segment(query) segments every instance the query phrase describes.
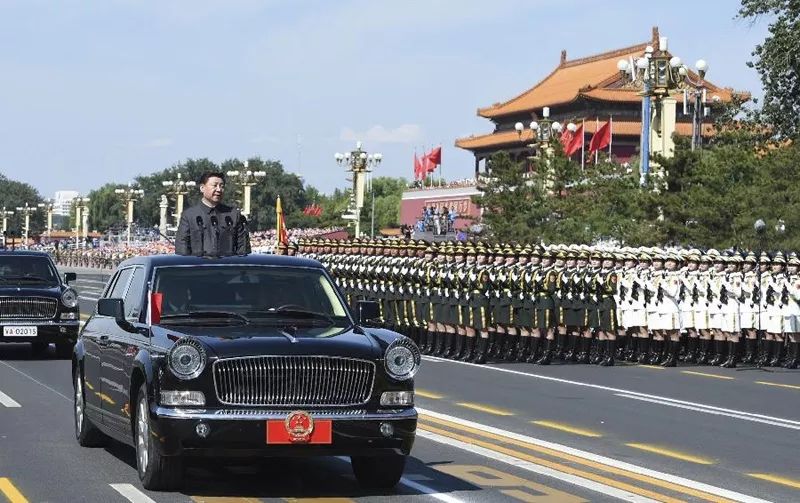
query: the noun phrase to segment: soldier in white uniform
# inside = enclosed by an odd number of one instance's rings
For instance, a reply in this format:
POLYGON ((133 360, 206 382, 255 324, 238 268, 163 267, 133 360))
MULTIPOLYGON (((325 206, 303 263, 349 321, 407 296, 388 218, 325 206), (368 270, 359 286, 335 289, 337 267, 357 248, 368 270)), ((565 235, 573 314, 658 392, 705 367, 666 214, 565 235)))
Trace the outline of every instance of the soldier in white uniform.
POLYGON ((685 258, 686 262, 686 266, 679 271, 679 277, 681 282, 681 286, 678 298, 680 313, 680 320, 682 328, 687 332, 687 349, 684 361, 688 363, 695 363, 697 358, 698 344, 699 335, 695 323, 695 304, 698 300, 698 290, 696 286, 700 256, 699 250, 690 250, 685 258))
POLYGON ((789 257, 788 262, 786 284, 786 288, 788 292, 788 302, 784 309, 784 328, 788 341, 787 355, 783 366, 788 369, 794 369, 798 368, 798 364, 800 345, 800 260, 795 252, 792 252, 789 257))
POLYGON ((637 344, 632 360, 641 363, 647 363, 649 356, 649 351, 650 341, 648 332, 649 326, 648 311, 649 289, 652 259, 648 253, 642 252, 639 256, 639 263, 636 276, 633 279, 631 296, 633 300, 631 306, 630 321, 632 328, 638 328, 637 339, 637 344))
POLYGON ((680 313, 679 298, 681 287, 681 273, 679 269, 680 257, 674 253, 668 253, 665 257, 665 271, 659 289, 660 300, 659 304, 661 325, 666 346, 666 356, 659 362, 662 367, 676 367, 680 345, 680 313))
POLYGON ((758 362, 760 366, 777 366, 780 361, 780 357, 783 341, 783 324, 784 320, 782 300, 789 300, 783 294, 785 283, 785 273, 784 269, 785 259, 781 252, 777 252, 771 262, 771 270, 769 274, 762 274, 762 280, 763 294, 765 298, 765 308, 762 314, 762 328, 765 332, 763 358, 758 362))
POLYGON ((698 330, 700 338, 700 351, 697 358, 697 364, 706 364, 711 355, 710 346, 712 335, 709 325, 709 297, 711 276, 712 274, 711 269, 712 259, 707 253, 700 256, 700 263, 698 267, 698 271, 695 277, 696 301, 694 307, 694 318, 695 328, 698 330))
POLYGON ((665 330, 671 326, 662 316, 662 311, 661 304, 663 301, 663 295, 660 291, 665 277, 664 262, 664 256, 657 252, 652 259, 652 266, 648 280, 645 282, 646 286, 646 303, 648 326, 653 335, 652 339, 650 355, 645 363, 655 365, 659 363, 661 359, 664 346, 664 338, 665 330))
POLYGON ((740 309, 740 316, 741 328, 745 336, 745 353, 742 363, 749 364, 754 363, 757 338, 759 306, 760 298, 760 275, 756 269, 757 265, 757 259, 754 253, 750 252, 743 260, 742 267, 742 281, 740 309))
POLYGON ((722 331, 727 340, 727 346, 728 354, 727 359, 720 366, 733 369, 736 365, 737 346, 741 336, 740 310, 743 276, 739 269, 742 261, 741 256, 735 255, 728 258, 725 273, 722 282, 721 298, 722 302, 723 322, 722 331))

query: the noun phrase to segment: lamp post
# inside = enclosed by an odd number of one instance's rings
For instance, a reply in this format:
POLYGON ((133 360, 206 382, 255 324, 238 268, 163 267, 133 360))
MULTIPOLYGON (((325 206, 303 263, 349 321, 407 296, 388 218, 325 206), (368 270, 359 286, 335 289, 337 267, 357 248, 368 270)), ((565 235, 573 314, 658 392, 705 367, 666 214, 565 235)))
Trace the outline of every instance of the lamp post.
POLYGON ((181 173, 177 173, 177 176, 175 180, 168 180, 162 181, 162 186, 171 188, 168 192, 176 198, 175 220, 175 226, 179 224, 184 204, 184 197, 188 192, 188 188, 196 186, 196 182, 183 180, 181 173))
MULTIPOLYGON (((642 103, 642 126, 640 148, 640 185, 646 185, 651 166, 650 157, 651 153, 657 153, 664 157, 671 157, 674 153, 674 144, 672 137, 675 130, 675 110, 676 102, 670 93, 677 89, 692 85, 696 90, 701 90, 700 97, 704 102, 703 79, 709 65, 703 60, 697 60, 696 69, 701 78, 698 82, 688 78, 689 72, 679 57, 671 55, 668 51, 667 37, 660 37, 656 48, 647 45, 643 56, 635 60, 621 60, 616 64, 621 75, 632 85, 641 87, 642 103), (655 116, 658 120, 654 122, 651 100, 655 100, 655 116)), ((695 117, 696 127, 692 135, 701 135, 701 120, 695 117)), ((704 112, 698 108, 697 113, 704 112)))
POLYGON ((244 170, 230 170, 225 173, 230 178, 234 179, 236 183, 242 187, 243 192, 242 211, 242 215, 249 217, 251 208, 251 188, 257 183, 257 179, 263 178, 267 175, 265 171, 253 171, 249 169, 249 160, 244 160, 244 170))
POLYGON ((46 212, 46 235, 48 238, 51 236, 53 225, 53 219, 54 205, 53 201, 48 201, 44 203, 39 203, 37 206, 42 209, 46 212))
POLYGON ((24 216, 24 244, 27 249, 30 227, 30 214, 38 210, 38 206, 31 206, 26 202, 24 206, 16 208, 17 212, 22 212, 24 216))
MULTIPOLYGON (((531 149, 535 150, 537 156, 541 156, 545 155, 549 157, 552 152, 552 142, 562 130, 563 126, 558 122, 550 119, 550 111, 549 107, 543 107, 541 117, 538 121, 534 120, 529 125, 532 138, 532 143, 528 145, 531 149)), ((523 122, 517 122, 514 126, 521 140, 525 127, 523 122)))
POLYGON ((73 199, 75 206, 76 223, 75 230, 75 238, 76 248, 80 246, 81 230, 83 228, 83 233, 84 243, 86 238, 88 235, 88 204, 91 200, 89 198, 79 196, 73 199))
POLYGON ((370 172, 382 162, 382 154, 379 153, 369 154, 362 149, 362 142, 357 141, 355 150, 343 154, 337 152, 334 157, 339 166, 344 166, 347 172, 353 172, 353 196, 349 210, 351 215, 348 219, 353 219, 355 223, 355 236, 360 238, 360 226, 361 210, 364 204, 364 193, 366 177, 370 172))
POLYGON ((6 245, 6 236, 8 225, 8 218, 14 215, 14 212, 10 210, 7 210, 5 206, 3 206, 0 212, 0 217, 2 217, 2 235, 3 245, 4 249, 6 245))
POLYGON ((129 247, 131 243, 131 235, 133 219, 134 202, 142 197, 145 192, 141 189, 135 189, 130 182, 126 188, 118 188, 113 192, 122 196, 122 198, 126 205, 127 215, 127 246, 129 247))

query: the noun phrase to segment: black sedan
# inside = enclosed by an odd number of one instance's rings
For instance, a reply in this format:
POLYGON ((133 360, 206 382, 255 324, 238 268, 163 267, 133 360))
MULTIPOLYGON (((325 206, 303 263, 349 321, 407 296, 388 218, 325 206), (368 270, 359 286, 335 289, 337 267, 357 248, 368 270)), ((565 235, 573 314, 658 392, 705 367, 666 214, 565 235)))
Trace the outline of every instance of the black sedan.
POLYGON ((139 478, 146 489, 174 489, 181 484, 185 457, 350 456, 357 481, 367 487, 393 487, 400 480, 415 437, 417 415, 414 405, 413 378, 420 364, 420 351, 410 339, 394 332, 362 326, 379 313, 376 303, 360 302, 357 322, 325 269, 317 261, 283 256, 254 255, 214 259, 172 256, 140 257, 124 261, 110 279, 93 315, 87 322, 76 345, 73 362, 75 432, 81 446, 99 446, 110 436, 135 447, 139 478))
POLYGON ((43 354, 50 343, 55 343, 57 353, 60 357, 69 358, 78 337, 80 319, 77 293, 67 284, 75 278, 75 273, 65 273, 62 281, 49 255, 39 252, 1 250, 0 258, 0 343, 30 342, 36 354, 43 354))

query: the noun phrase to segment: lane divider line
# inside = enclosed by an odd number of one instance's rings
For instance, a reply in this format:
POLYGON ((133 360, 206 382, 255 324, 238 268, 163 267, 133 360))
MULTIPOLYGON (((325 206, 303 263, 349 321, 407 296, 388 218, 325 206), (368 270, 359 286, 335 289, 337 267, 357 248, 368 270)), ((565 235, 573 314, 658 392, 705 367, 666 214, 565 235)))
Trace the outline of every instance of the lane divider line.
POLYGON ((748 476, 759 479, 787 486, 796 489, 800 489, 800 481, 779 476, 769 474, 759 473, 747 473, 748 476))
POLYGON ((787 384, 770 382, 764 381, 755 381, 756 384, 768 385, 769 386, 782 387, 792 389, 796 389, 800 390, 800 386, 787 384))
POLYGON ((457 402, 456 405, 466 408, 495 415, 502 416, 510 416, 514 415, 513 413, 508 411, 492 407, 474 403, 468 402, 457 402))
POLYGON ((472 367, 478 369, 507 373, 546 381, 555 382, 628 395, 660 400, 692 406, 702 407, 707 409, 774 421, 776 423, 781 423, 800 427, 800 421, 758 414, 732 409, 702 404, 694 402, 676 399, 629 390, 590 383, 519 371, 506 368, 496 367, 489 365, 482 365, 434 357, 426 356, 422 359, 472 367))
MULTIPOLYGON (((412 479, 413 475, 409 475, 401 478, 399 484, 403 485, 413 490, 437 500, 447 503, 466 503, 462 499, 446 494, 412 479)), ((334 458, 350 465, 351 461, 348 457, 338 456, 334 458)))
POLYGON ((545 420, 535 420, 530 423, 540 426, 550 428, 582 436, 594 438, 599 438, 603 436, 602 434, 589 430, 576 427, 562 423, 545 420))
POLYGON ((132 503, 154 503, 156 502, 131 484, 123 483, 118 484, 110 484, 108 485, 132 503))
POLYGON ((444 396, 436 393, 425 390, 417 389, 415 389, 414 393, 418 396, 431 399, 440 399, 444 398, 444 396))
POLYGON ((657 446, 647 444, 635 443, 626 443, 625 445, 632 448, 673 458, 688 462, 705 465, 710 465, 715 463, 714 461, 704 458, 657 446))
POLYGON ((676 503, 680 500, 646 490, 621 482, 588 472, 519 452, 469 437, 425 426, 422 431, 418 427, 417 435, 435 442, 454 447, 531 472, 549 477, 621 500, 631 502, 661 502, 676 503))
POLYGON ((4 365, 9 368, 22 375, 34 382, 58 395, 67 400, 71 402, 73 398, 67 396, 35 378, 11 365, 4 361, 0 360, 0 364, 4 365))
POLYGON ((735 380, 735 378, 727 376, 720 375, 709 373, 700 372, 694 371, 685 370, 680 373, 691 375, 694 375, 725 380, 735 380))
POLYGON ((14 485, 9 478, 0 477, 0 492, 8 499, 9 503, 28 503, 28 501, 18 489, 14 485))
POLYGON ((636 367, 641 368, 653 370, 666 370, 666 368, 664 367, 659 366, 655 365, 649 365, 639 364, 641 365, 636 365, 636 367))
POLYGON ((0 391, 0 404, 8 408, 18 408, 22 406, 13 399, 6 394, 0 391))
POLYGON ((685 405, 681 403, 655 399, 621 393, 615 393, 615 396, 673 407, 714 415, 724 416, 734 418, 791 429, 800 430, 800 425, 789 424, 777 421, 764 419, 757 417, 752 417, 748 415, 725 412, 709 407, 703 406, 685 405))
POLYGON ((477 433, 487 435, 496 435, 502 438, 517 441, 527 445, 547 449, 555 455, 570 456, 573 460, 581 462, 591 461, 599 465, 605 465, 604 469, 615 468, 622 474, 629 477, 636 475, 650 478, 650 484, 656 485, 660 482, 682 486, 681 491, 691 494, 685 488, 724 498, 745 503, 769 503, 769 501, 686 478, 642 467, 637 465, 556 443, 517 433, 511 432, 487 425, 422 408, 416 408, 422 420, 429 421, 433 419, 460 426, 465 429, 470 428, 477 433))

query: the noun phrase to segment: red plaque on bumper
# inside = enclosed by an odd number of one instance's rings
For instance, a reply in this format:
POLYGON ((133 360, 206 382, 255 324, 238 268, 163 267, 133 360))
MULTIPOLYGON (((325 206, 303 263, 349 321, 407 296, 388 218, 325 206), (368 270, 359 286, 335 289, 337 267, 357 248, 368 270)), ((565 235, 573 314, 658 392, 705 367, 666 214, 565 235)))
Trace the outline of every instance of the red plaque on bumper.
POLYGON ((268 420, 266 426, 266 444, 332 444, 332 420, 314 420, 302 418, 298 419, 291 415, 285 420, 268 420))

